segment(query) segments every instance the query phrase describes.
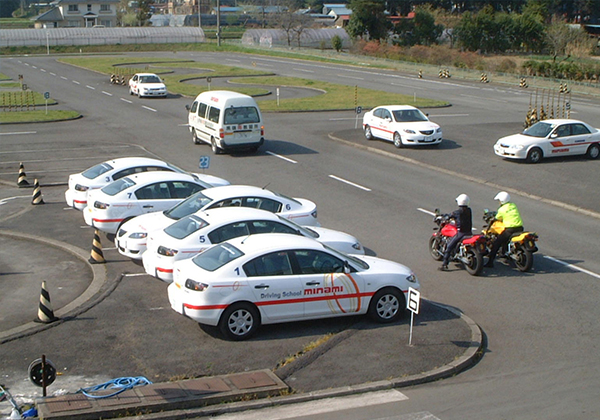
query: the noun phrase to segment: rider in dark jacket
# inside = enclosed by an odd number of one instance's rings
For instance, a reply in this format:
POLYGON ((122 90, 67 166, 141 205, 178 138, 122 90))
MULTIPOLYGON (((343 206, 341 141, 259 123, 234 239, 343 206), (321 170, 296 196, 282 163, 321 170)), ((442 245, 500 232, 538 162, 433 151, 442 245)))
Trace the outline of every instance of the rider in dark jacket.
POLYGON ((461 194, 455 199, 459 207, 449 216, 454 219, 458 232, 449 242, 445 252, 442 265, 439 269, 441 271, 445 271, 448 269, 448 265, 450 258, 456 247, 465 237, 472 235, 472 212, 469 206, 470 202, 470 198, 465 194, 461 194))

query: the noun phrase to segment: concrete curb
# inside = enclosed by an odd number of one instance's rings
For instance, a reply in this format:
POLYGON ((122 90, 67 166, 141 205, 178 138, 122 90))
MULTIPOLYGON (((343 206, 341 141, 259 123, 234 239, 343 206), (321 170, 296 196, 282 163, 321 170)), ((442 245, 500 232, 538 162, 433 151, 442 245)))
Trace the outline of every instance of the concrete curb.
POLYGON ((53 327, 61 323, 65 320, 73 317, 87 309, 86 305, 102 288, 105 284, 107 279, 105 267, 98 265, 93 265, 88 262, 89 255, 81 249, 59 241, 17 232, 2 230, 0 235, 20 239, 35 241, 50 246, 61 249, 86 262, 92 271, 92 281, 84 293, 68 304, 56 311, 55 314, 60 320, 56 322, 48 324, 33 322, 28 323, 0 333, 0 344, 39 332, 53 327))

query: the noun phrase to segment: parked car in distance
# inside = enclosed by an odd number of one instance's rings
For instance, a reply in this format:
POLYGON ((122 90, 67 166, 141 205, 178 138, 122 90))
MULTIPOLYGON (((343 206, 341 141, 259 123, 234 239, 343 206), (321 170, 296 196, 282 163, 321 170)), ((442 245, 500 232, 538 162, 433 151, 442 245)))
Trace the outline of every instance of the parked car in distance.
POLYGON ((495 155, 509 159, 524 160, 529 163, 537 163, 545 158, 574 155, 585 155, 590 159, 597 159, 600 154, 600 130, 582 121, 571 119, 548 119, 537 122, 519 134, 510 135, 499 139, 494 146, 495 155))
POLYGON ((183 217, 190 215, 200 210, 206 210, 224 207, 237 207, 256 208, 273 212, 304 226, 319 226, 316 204, 309 200, 302 198, 292 198, 260 187, 243 185, 229 185, 231 186, 218 187, 203 191, 191 196, 178 205, 163 212, 156 212, 139 216, 123 224, 115 237, 115 245, 120 253, 133 259, 141 259, 147 244, 147 234, 155 230, 162 229, 183 217))
POLYGON ((190 259, 177 262, 174 267, 174 281, 167 287, 170 304, 173 310, 202 324, 217 326, 225 337, 232 340, 243 340, 253 336, 260 324, 266 324, 364 314, 368 313, 376 322, 387 323, 396 321, 405 313, 408 288, 420 289, 418 279, 409 268, 401 264, 371 256, 357 256, 341 253, 313 239, 287 234, 262 234, 235 238, 212 247, 190 259))
POLYGON ((369 141, 378 138, 392 142, 398 148, 406 146, 414 146, 437 145, 442 142, 442 130, 439 125, 430 121, 428 116, 415 107, 407 105, 390 105, 386 106, 379 106, 365 113, 363 120, 363 128, 365 136, 369 141))
POLYGON ((139 98, 144 97, 167 97, 167 87, 158 75, 151 73, 136 73, 129 81, 129 91, 130 95, 137 95, 139 98))
MULTIPOLYGON (((90 190, 101 188, 106 185, 121 178, 138 173, 156 171, 163 171, 181 173, 188 173, 180 168, 167 162, 156 159, 144 157, 124 157, 110 160, 97 164, 89 168, 82 172, 69 175, 68 182, 68 188, 65 194, 65 200, 69 206, 81 210, 87 205, 87 197, 90 190)), ((219 177, 203 174, 196 174, 198 178, 214 186, 229 185, 229 182, 219 177)))
POLYGON ((353 236, 346 233, 320 227, 307 226, 303 227, 277 214, 268 211, 253 208, 233 207, 226 207, 204 211, 200 211, 180 219, 163 229, 154 231, 149 234, 147 239, 146 250, 142 255, 143 265, 147 274, 168 282, 172 281, 173 265, 178 261, 192 257, 205 250, 214 244, 223 242, 236 237, 247 236, 253 234, 284 233, 312 238, 342 252, 354 254, 364 255, 364 249, 358 240, 353 236))
POLYGON ((88 193, 88 205, 84 208, 83 213, 86 224, 108 233, 114 234, 123 223, 136 216, 146 213, 166 210, 181 202, 194 193, 207 189, 214 188, 211 184, 204 182, 195 175, 160 171, 145 172, 125 177, 111 183, 100 189, 93 190, 88 193))

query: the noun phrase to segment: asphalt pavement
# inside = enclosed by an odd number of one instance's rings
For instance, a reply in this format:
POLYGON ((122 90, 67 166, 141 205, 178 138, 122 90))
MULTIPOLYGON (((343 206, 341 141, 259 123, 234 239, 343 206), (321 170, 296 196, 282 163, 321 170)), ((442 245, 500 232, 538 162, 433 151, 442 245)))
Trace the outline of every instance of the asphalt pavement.
MULTIPOLYGON (((423 299, 411 329, 410 315, 391 325, 372 324, 365 316, 310 322, 289 323, 262 327, 253 339, 242 343, 227 342, 213 331, 198 326, 169 309, 165 284, 144 274, 142 268, 117 253, 107 237, 101 234, 105 264, 89 263, 93 230, 86 227, 79 212, 65 207, 63 185, 42 185, 43 205, 32 205, 32 189, 4 184, 0 198, 0 304, 2 308, 0 327, 0 383, 12 394, 23 409, 35 403, 47 418, 106 418, 126 415, 132 411, 152 413, 152 418, 181 418, 183 408, 188 416, 247 409, 263 405, 280 404, 418 384, 454 375, 475 363, 481 354, 483 339, 480 328, 457 309, 423 299), (100 404, 77 393, 82 387, 101 384, 114 378, 144 374, 153 383, 152 388, 138 387, 100 404), (41 389, 29 381, 28 365, 42 355, 51 359, 58 371, 57 381, 48 387, 47 399, 41 397, 41 389), (50 323, 38 322, 42 280, 46 282, 52 311, 58 320, 50 323), (242 400, 246 403, 214 404, 242 400)), ((0 415, 10 415, 12 407, 6 399, 0 402, 0 415)))

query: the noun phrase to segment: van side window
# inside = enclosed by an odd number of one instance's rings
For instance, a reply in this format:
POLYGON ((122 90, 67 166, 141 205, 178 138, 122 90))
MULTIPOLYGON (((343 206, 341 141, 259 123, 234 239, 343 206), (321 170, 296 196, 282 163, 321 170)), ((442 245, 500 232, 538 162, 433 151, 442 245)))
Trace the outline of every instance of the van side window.
POLYGON ((202 118, 205 118, 206 116, 206 111, 208 107, 208 105, 204 103, 199 103, 198 110, 198 116, 202 118))
POLYGON ((208 120, 212 122, 217 123, 219 122, 220 110, 220 109, 214 107, 210 107, 208 114, 208 120))
POLYGON ((198 103, 197 101, 194 101, 190 109, 190 113, 195 113, 197 111, 198 103))

